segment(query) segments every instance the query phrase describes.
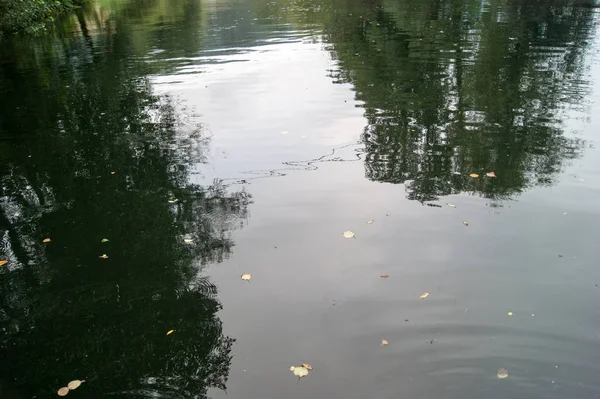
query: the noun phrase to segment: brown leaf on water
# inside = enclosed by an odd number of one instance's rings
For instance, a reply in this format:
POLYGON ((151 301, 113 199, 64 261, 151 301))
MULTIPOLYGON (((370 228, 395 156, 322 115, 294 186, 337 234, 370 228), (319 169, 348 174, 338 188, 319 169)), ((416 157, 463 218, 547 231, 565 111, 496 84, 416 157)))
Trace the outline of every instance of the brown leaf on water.
POLYGON ((69 392, 69 388, 67 387, 61 387, 57 392, 58 396, 66 396, 69 392))
POLYGON ((48 243, 52 241, 51 240, 50 238, 46 238, 45 239, 44 238, 42 242, 44 243, 48 243))
POLYGON ((313 369, 311 365, 305 363, 304 362, 301 366, 305 368, 310 371, 314 370, 313 369))
POLYGON ((478 178, 479 176, 479 175, 475 173, 471 173, 469 176, 473 178, 478 178))
POLYGON ((78 388, 82 383, 84 381, 78 380, 72 380, 74 381, 70 381, 67 386, 69 390, 74 390, 78 388))
POLYGON ((384 279, 386 279, 390 277, 389 274, 382 274, 380 277, 384 279))
POLYGON ((172 334, 175 330, 169 330, 166 334, 167 336, 172 334))
POLYGON ((494 172, 493 171, 491 171, 487 173, 486 174, 487 177, 495 178, 496 176, 494 172))
POLYGON ((382 338, 381 345, 379 346, 384 346, 389 344, 389 342, 387 340, 383 339, 382 338))
POLYGON ((108 259, 108 255, 106 254, 102 254, 104 255, 99 256, 99 258, 104 259, 108 259))
POLYGON ((497 375, 499 379, 504 379, 508 377, 508 371, 506 369, 502 368, 501 368, 497 371, 497 375))
POLYGON ((8 263, 8 261, 6 260, 0 260, 0 266, 2 266, 8 263))
POLYGON ((429 292, 426 292, 420 296, 420 299, 424 299, 428 297, 430 295, 429 292))

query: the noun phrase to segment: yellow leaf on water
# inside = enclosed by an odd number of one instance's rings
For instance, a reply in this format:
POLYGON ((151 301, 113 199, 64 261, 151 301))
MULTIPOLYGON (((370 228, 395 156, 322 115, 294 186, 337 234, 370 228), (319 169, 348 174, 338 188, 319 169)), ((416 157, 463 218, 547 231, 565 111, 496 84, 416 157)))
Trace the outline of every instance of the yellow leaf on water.
POLYGON ((172 334, 175 330, 169 330, 166 334, 167 336, 172 334))
POLYGON ((172 204, 179 202, 178 201, 178 199, 176 198, 174 198, 167 201, 172 204))
POLYGON ((193 239, 191 238, 184 238, 184 242, 187 243, 192 243, 193 241, 193 239))
POLYGON ((313 369, 312 366, 308 365, 310 364, 303 363, 301 366, 305 368, 310 371, 314 370, 313 369))
POLYGON ((51 240, 50 238, 46 238, 45 239, 44 238, 42 242, 44 243, 48 243, 52 241, 51 240))
POLYGON ((306 377, 304 376, 308 375, 309 370, 305 367, 301 366, 291 366, 290 369, 294 374, 296 376, 299 378, 306 377))
POLYGON ((509 311, 508 314, 508 316, 512 316, 513 314, 513 312, 509 311))
POLYGON ((430 295, 429 292, 426 292, 420 296, 420 299, 424 299, 428 297, 430 295))
POLYGON ((374 222, 374 220, 369 220, 365 223, 369 224, 373 224, 374 222))
POLYGON ((469 176, 473 178, 478 178, 479 176, 479 175, 475 173, 471 173, 469 176))
POLYGON ((380 347, 381 346, 388 345, 389 343, 387 340, 383 339, 382 339, 380 347))
POLYGON ((102 254, 104 255, 99 256, 99 258, 104 259, 108 259, 108 255, 106 254, 102 254))
POLYGON ((456 205, 449 203, 447 203, 447 206, 455 208, 456 206, 456 205))
POLYGON ((355 238, 355 234, 351 231, 345 231, 343 234, 344 237, 347 238, 355 238))
POLYGON ((74 390, 78 388, 82 383, 84 381, 78 380, 74 380, 70 382, 69 382, 67 386, 69 390, 74 390))
POLYGON ((59 397, 60 396, 66 396, 69 392, 69 388, 67 387, 63 387, 59 389, 57 393, 59 397))
POLYGON ((497 371, 497 375, 499 379, 504 379, 508 377, 508 371, 506 369, 502 368, 501 368, 497 371))
POLYGON ((380 277, 384 279, 386 279, 390 277, 389 274, 382 274, 380 277))
POLYGON ((241 275, 241 279, 247 281, 251 280, 252 277, 251 274, 248 273, 246 274, 241 275))
POLYGON ((0 260, 0 266, 2 266, 8 263, 8 261, 6 260, 0 260))
POLYGON ((112 171, 111 174, 112 175, 116 174, 116 172, 114 171, 112 171))

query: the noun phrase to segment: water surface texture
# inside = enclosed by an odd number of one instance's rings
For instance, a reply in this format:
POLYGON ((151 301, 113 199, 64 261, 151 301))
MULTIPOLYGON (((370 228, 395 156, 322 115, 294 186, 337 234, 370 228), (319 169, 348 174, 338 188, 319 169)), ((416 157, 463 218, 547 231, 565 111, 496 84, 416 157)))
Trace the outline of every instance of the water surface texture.
POLYGON ((599 10, 593 1, 515 0, 98 0, 59 20, 48 36, 12 38, 0 45, 0 398, 52 398, 72 379, 86 380, 69 398, 345 398, 475 399, 480 398, 592 398, 600 396, 600 250, 600 157, 595 147, 600 125, 600 63, 599 10), (314 369, 299 381, 289 368, 306 362, 314 369), (508 369, 508 378, 497 378, 499 368, 508 369))

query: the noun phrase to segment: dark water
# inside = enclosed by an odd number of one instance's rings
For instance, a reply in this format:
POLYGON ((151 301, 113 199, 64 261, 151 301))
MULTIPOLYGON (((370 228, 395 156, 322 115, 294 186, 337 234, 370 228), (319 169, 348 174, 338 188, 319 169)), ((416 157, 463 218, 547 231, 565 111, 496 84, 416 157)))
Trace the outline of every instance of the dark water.
POLYGON ((52 35, 40 38, 17 38, 0 44, 0 260, 8 261, 0 269, 0 398, 51 398, 72 379, 87 381, 68 397, 105 398, 591 398, 600 396, 600 270, 598 266, 600 227, 600 158, 594 144, 600 127, 598 10, 592 1, 346 0, 150 0, 144 1, 101 0, 59 21, 52 35), (307 362, 315 369, 299 382, 288 367, 307 362), (497 379, 498 368, 508 368, 508 379, 497 379), (342 237, 346 229, 355 232, 355 240, 342 237), (239 279, 244 272, 253 274, 250 283, 239 279))

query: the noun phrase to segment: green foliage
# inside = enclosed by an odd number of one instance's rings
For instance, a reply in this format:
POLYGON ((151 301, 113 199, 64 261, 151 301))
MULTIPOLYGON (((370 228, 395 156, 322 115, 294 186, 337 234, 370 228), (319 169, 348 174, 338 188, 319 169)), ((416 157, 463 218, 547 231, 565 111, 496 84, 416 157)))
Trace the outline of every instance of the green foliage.
POLYGON ((0 40, 4 35, 21 33, 32 34, 38 34, 45 31, 49 22, 53 21, 53 17, 60 12, 73 8, 74 4, 69 0, 0 0, 0 40))

